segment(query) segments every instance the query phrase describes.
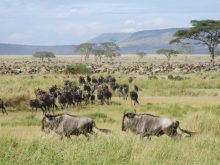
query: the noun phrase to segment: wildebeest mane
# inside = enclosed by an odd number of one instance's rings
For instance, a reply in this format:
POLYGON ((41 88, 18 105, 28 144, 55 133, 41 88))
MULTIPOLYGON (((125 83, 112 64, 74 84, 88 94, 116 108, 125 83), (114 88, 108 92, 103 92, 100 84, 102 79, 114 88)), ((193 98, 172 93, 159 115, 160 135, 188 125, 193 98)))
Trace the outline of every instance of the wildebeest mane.
POLYGON ((58 117, 64 115, 66 115, 74 117, 80 117, 76 115, 72 115, 67 113, 59 113, 61 114, 56 114, 54 115, 50 114, 46 114, 45 117, 58 117))
POLYGON ((159 117, 159 116, 146 113, 142 113, 144 114, 135 114, 138 115, 146 115, 154 117, 159 117))
POLYGON ((131 112, 125 112, 123 118, 124 120, 124 116, 129 113, 132 114, 134 114, 138 116, 145 115, 151 116, 154 117, 159 117, 159 116, 146 113, 140 114, 135 113, 131 112))

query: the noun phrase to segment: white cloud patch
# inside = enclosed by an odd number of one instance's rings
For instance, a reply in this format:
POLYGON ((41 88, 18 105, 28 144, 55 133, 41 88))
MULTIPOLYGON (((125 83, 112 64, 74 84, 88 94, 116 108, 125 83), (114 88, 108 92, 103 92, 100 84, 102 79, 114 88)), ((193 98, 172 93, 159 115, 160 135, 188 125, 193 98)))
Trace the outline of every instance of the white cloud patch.
POLYGON ((142 30, 151 29, 155 29, 162 28, 166 27, 167 23, 167 22, 164 18, 160 17, 156 17, 156 18, 148 20, 146 20, 142 22, 140 20, 140 22, 133 20, 126 20, 124 23, 121 31, 128 32, 132 32, 142 30))
POLYGON ((74 24, 76 23, 68 24, 64 25, 60 27, 58 27, 56 31, 61 34, 68 34, 77 36, 81 36, 94 33, 96 34, 102 32, 106 31, 105 30, 105 26, 102 24, 98 22, 91 22, 93 23, 83 24, 74 24))
POLYGON ((12 43, 19 43, 25 41, 29 41, 27 40, 31 39, 31 35, 29 34, 20 33, 14 32, 16 33, 12 33, 8 38, 8 41, 12 43))

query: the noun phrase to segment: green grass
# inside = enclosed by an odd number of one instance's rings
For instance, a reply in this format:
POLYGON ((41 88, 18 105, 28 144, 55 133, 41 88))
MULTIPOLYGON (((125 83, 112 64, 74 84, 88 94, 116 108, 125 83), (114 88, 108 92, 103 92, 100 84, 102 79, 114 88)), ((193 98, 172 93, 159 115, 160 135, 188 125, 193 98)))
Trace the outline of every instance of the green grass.
MULTIPOLYGON (((182 76, 191 77, 187 80, 179 81, 166 80, 167 74, 158 75, 159 80, 147 80, 147 76, 139 76, 129 85, 132 90, 135 83, 140 88, 139 97, 140 106, 138 104, 135 108, 138 113, 148 113, 165 117, 175 118, 179 121, 182 128, 197 132, 195 136, 191 138, 183 136, 179 139, 172 139, 166 136, 158 137, 152 137, 152 140, 142 138, 129 132, 126 133, 121 131, 121 122, 124 111, 133 111, 135 107, 131 106, 130 98, 126 101, 118 97, 118 93, 114 93, 111 105, 102 105, 98 104, 78 107, 70 107, 64 110, 60 110, 55 113, 68 113, 91 118, 96 121, 96 125, 100 128, 106 128, 113 131, 109 134, 105 134, 93 129, 99 134, 87 140, 84 136, 74 137, 60 141, 59 136, 53 133, 49 134, 42 133, 40 128, 42 116, 41 110, 32 113, 28 105, 28 100, 34 97, 34 90, 37 86, 47 91, 50 86, 55 84, 60 87, 63 86, 63 81, 68 79, 77 84, 79 75, 74 76, 63 74, 33 75, 33 79, 28 75, 4 75, 0 76, 0 98, 4 98, 7 103, 8 116, 0 115, 0 165, 15 164, 21 165, 30 164, 104 164, 108 165, 113 164, 128 165, 151 164, 155 165, 160 164, 195 164, 203 165, 220 163, 220 95, 220 73, 216 72, 211 72, 207 73, 196 73, 182 76)), ((116 77, 120 83, 127 83, 128 75, 116 73, 116 77)), ((128 76, 137 76, 132 74, 128 76)))
POLYGON ((41 120, 37 119, 34 114, 30 114, 21 118, 16 118, 16 117, 9 121, 4 121, 0 123, 0 125, 5 127, 8 126, 40 126, 41 122, 41 120))

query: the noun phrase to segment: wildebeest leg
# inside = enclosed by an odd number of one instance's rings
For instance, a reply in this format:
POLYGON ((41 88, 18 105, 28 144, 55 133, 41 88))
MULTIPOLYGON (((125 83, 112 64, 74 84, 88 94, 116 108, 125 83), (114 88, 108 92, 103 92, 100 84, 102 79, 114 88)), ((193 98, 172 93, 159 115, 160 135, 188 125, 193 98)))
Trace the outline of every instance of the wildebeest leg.
POLYGON ((61 134, 60 136, 60 140, 63 140, 63 136, 65 135, 61 134))
POLYGON ((172 127, 167 127, 169 128, 164 129, 163 132, 170 137, 172 137, 176 136, 176 134, 173 129, 172 127))
POLYGON ((90 134, 94 135, 96 138, 98 134, 96 132, 92 131, 91 130, 90 134))
POLYGON ((150 134, 146 132, 141 135, 142 138, 147 137, 150 141, 151 139, 150 134))
POLYGON ((5 107, 3 106, 4 111, 6 114, 7 116, 8 114, 5 107))
POLYGON ((54 102, 53 104, 53 109, 54 111, 54 107, 57 111, 58 107, 54 102))
POLYGON ((52 113, 54 114, 54 106, 52 109, 52 113))
POLYGON ((41 107, 41 109, 43 113, 43 115, 46 113, 44 107, 41 107))
POLYGON ((84 132, 83 134, 87 139, 88 141, 90 137, 88 134, 89 133, 84 132))
POLYGON ((67 134, 66 136, 69 140, 71 138, 70 134, 67 134))

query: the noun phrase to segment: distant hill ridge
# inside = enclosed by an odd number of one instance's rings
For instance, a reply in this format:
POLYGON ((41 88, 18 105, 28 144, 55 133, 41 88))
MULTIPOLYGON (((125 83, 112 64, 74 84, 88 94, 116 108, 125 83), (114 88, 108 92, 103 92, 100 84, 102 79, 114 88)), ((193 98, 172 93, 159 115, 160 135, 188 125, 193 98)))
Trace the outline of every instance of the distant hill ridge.
MULTIPOLYGON (((133 53, 141 51, 145 51, 149 53, 155 53, 158 49, 165 48, 176 48, 176 46, 174 45, 169 45, 169 41, 173 38, 173 34, 178 30, 183 29, 187 29, 185 28, 168 28, 168 29, 146 30, 135 32, 110 33, 104 33, 90 40, 84 42, 89 42, 99 44, 105 42, 113 41, 117 43, 121 49, 121 53, 133 53)), ((38 46, 30 45, 8 44, 0 44, 0 55, 17 55, 28 54, 26 55, 32 54, 37 51, 51 51, 59 55, 69 55, 76 54, 75 50, 76 50, 77 45, 72 45, 38 46)), ((196 45, 193 49, 193 53, 197 53, 201 54, 204 53, 208 53, 208 50, 202 45, 196 45)))
POLYGON ((76 45, 66 45, 48 46, 41 46, 29 45, 11 44, 0 44, 0 54, 3 55, 27 55, 32 54, 37 51, 51 51, 55 53, 55 54, 66 55, 70 55, 75 53, 76 45))

